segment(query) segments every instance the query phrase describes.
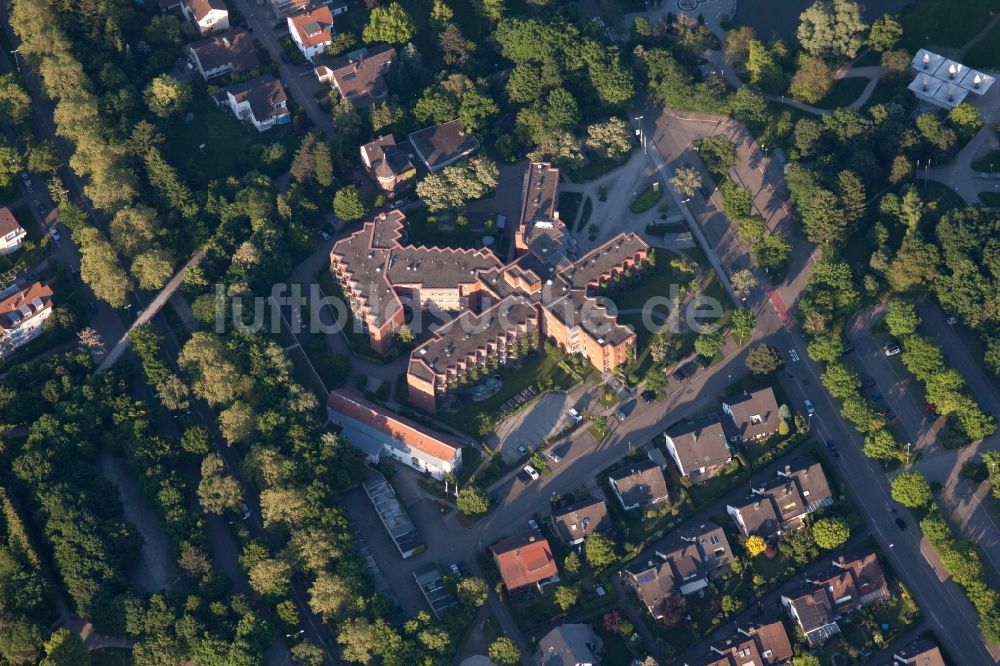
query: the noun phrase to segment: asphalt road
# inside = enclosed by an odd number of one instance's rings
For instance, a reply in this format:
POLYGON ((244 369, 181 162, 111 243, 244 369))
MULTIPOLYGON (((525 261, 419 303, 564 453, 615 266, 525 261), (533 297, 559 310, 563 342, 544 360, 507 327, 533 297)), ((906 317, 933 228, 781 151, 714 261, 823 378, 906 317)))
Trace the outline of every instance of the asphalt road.
MULTIPOLYGON (((806 338, 776 311, 766 308, 767 316, 759 315, 755 339, 764 338, 782 350, 796 349, 801 360, 789 367, 797 379, 780 378, 787 391, 801 400, 809 398, 817 409, 810 422, 819 437, 837 441, 842 455, 838 460, 849 491, 870 526, 875 537, 951 654, 959 664, 978 665, 995 662, 978 630, 978 616, 959 588, 951 580, 941 581, 920 550, 927 545, 910 517, 911 528, 902 532, 894 523, 896 516, 886 509, 890 504, 888 479, 876 463, 863 456, 861 437, 839 417, 839 409, 819 383, 820 369, 806 356, 806 338)), ((689 146, 696 138, 718 131, 723 123, 714 124, 703 114, 690 122, 665 112, 650 122, 648 111, 645 133, 653 138, 649 149, 658 151, 662 161, 674 167, 697 159, 690 156, 689 146)), ((696 214, 713 246, 726 263, 742 266, 749 265, 749 258, 739 259, 739 246, 731 230, 722 232, 717 223, 720 212, 711 199, 697 204, 705 207, 696 214)), ((777 310, 785 303, 790 310, 804 289, 812 251, 798 234, 789 234, 797 259, 784 282, 776 287, 781 302, 769 301, 777 310)), ((749 181, 749 169, 769 169, 767 165, 741 163, 738 169, 748 172, 740 180, 749 181)), ((759 314, 762 307, 760 288, 749 299, 759 314)), ((772 211, 777 215, 785 208, 779 204, 772 211)))

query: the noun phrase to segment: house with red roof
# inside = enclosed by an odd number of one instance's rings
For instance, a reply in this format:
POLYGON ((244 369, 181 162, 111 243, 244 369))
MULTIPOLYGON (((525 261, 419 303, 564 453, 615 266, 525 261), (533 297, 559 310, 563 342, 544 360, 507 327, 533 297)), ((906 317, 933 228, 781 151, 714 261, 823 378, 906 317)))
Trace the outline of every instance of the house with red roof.
POLYGON ((549 543, 537 529, 525 534, 504 539, 491 546, 491 554, 509 593, 533 585, 540 589, 545 585, 559 581, 558 568, 549 543))
POLYGON ((43 323, 52 314, 53 292, 50 287, 39 282, 34 282, 26 285, 15 284, 0 294, 0 359, 6 358, 18 348, 38 337, 43 331, 43 323))
POLYGON ((10 254, 22 247, 26 234, 25 230, 22 228, 8 207, 0 207, 0 255, 5 255, 10 254))
POLYGON ((374 463, 378 463, 382 455, 387 455, 391 458, 440 480, 448 474, 460 472, 462 465, 462 445, 458 440, 431 430, 344 389, 338 389, 330 393, 327 406, 329 420, 340 429, 340 435, 362 452, 374 463))
POLYGON ((224 31, 230 29, 228 8, 223 0, 182 0, 180 7, 184 17, 194 23, 202 36, 207 35, 213 32, 224 31))
POLYGON ((333 24, 333 16, 330 8, 325 5, 320 5, 291 15, 286 18, 290 36, 308 61, 312 61, 313 57, 322 53, 331 43, 336 31, 333 24))

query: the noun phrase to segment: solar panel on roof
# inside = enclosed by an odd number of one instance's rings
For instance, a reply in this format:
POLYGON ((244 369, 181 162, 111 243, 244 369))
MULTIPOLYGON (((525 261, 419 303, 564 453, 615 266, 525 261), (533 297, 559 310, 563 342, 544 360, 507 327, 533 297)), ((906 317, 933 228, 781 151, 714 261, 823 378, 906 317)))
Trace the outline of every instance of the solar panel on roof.
POLYGON ((637 577, 638 582, 642 584, 648 583, 654 581, 656 577, 654 572, 648 571, 637 577))

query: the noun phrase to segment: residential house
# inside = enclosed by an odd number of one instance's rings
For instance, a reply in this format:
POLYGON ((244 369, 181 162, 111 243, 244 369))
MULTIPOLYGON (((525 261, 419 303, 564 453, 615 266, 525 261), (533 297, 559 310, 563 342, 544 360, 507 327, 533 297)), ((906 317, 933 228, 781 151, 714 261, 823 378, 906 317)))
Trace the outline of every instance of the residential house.
POLYGON ((810 646, 816 646, 840 631, 838 620, 860 609, 889 599, 889 590, 882 570, 874 553, 848 560, 842 556, 834 560, 832 568, 806 577, 806 584, 797 591, 783 594, 780 599, 792 620, 800 626, 810 646))
POLYGON ((701 658, 685 662, 685 666, 771 666, 789 663, 793 655, 792 647, 783 623, 778 619, 738 626, 735 635, 713 643, 710 647, 709 654, 701 658))
POLYGON ((696 483, 707 481, 732 460, 732 454, 727 442, 726 434, 718 417, 713 414, 702 418, 677 424, 664 433, 667 450, 677 467, 681 475, 696 483))
POLYGON ((779 470, 777 478, 768 483, 760 483, 752 486, 751 495, 741 504, 727 506, 727 511, 744 535, 754 534, 767 538, 778 536, 789 531, 795 531, 803 526, 805 517, 814 511, 832 504, 833 497, 821 463, 792 463, 779 470))
POLYGON ((287 16, 306 9, 312 4, 311 0, 270 0, 273 11, 279 18, 287 16))
POLYGON ((43 323, 52 313, 53 293, 50 287, 39 282, 33 282, 26 285, 16 283, 0 293, 0 359, 7 358, 18 348, 38 337, 43 331, 43 323))
POLYGON ((666 505, 669 496, 665 478, 659 466, 651 460, 647 459, 636 463, 626 465, 616 470, 609 475, 608 479, 613 491, 621 503, 625 511, 640 509, 644 511, 653 510, 666 505))
POLYGON ((347 100, 355 107, 361 109, 366 108, 388 96, 388 89, 384 77, 396 57, 395 48, 385 45, 368 48, 363 48, 346 55, 336 57, 320 54, 313 57, 314 72, 320 81, 331 84, 343 98, 347 100))
POLYGON ((421 160, 432 173, 443 169, 476 150, 479 146, 478 140, 470 133, 466 132, 460 120, 453 120, 414 132, 409 135, 409 139, 421 160))
POLYGON ((460 473, 462 466, 461 443, 450 437, 433 431, 366 400, 345 389, 338 389, 330 393, 327 406, 329 419, 341 428, 341 434, 356 448, 365 453, 372 462, 377 463, 383 453, 396 460, 421 472, 425 472, 440 480, 450 473, 460 473))
POLYGON ((708 587, 709 580, 717 578, 724 574, 733 558, 731 547, 723 529, 715 523, 709 522, 690 528, 683 528, 672 533, 654 547, 656 560, 650 559, 633 564, 625 568, 626 581, 656 620, 662 618, 664 607, 675 593, 687 596, 708 587))
POLYGON ((181 4, 181 11, 185 18, 193 22, 202 36, 214 32, 229 30, 229 14, 227 6, 223 0, 183 0, 181 4))
POLYGON ((778 416, 778 407, 774 393, 770 386, 756 391, 748 391, 722 399, 722 410, 731 418, 739 437, 742 442, 749 442, 763 440, 777 432, 781 420, 778 416))
MULTIPOLYGON (((553 208, 558 195, 546 195, 548 210, 528 216, 535 222, 521 236, 526 250, 506 266, 491 251, 403 245, 405 216, 399 209, 378 215, 357 232, 333 245, 330 265, 376 352, 385 353, 392 347, 396 331, 405 322, 404 301, 415 317, 428 307, 458 314, 434 332, 434 336, 411 352, 407 376, 409 402, 426 411, 435 412, 439 401, 465 391, 509 362, 538 347, 543 336, 568 353, 580 353, 599 371, 608 372, 633 358, 636 332, 616 320, 595 298, 604 287, 639 274, 647 264, 650 247, 635 233, 622 233, 574 261, 569 236, 553 208), (547 226, 541 218, 551 217, 547 226)), ((534 197, 539 184, 548 193, 549 184, 558 182, 558 171, 533 162, 525 196, 534 197)), ((375 165, 378 151, 369 145, 362 149, 362 158, 375 165)))
POLYGON ((226 101, 233 112, 239 119, 250 123, 260 132, 266 131, 277 125, 290 123, 290 113, 287 107, 287 97, 281 82, 272 75, 267 74, 231 87, 226 90, 226 101))
POLYGON ((0 207, 0 255, 8 255, 21 248, 27 233, 20 225, 8 207, 0 207))
POLYGON ((539 641, 536 657, 540 666, 599 666, 601 662, 600 656, 603 646, 603 641, 597 636, 589 625, 583 624, 563 624, 554 628, 542 637, 539 641))
POLYGON ((366 170, 382 191, 391 195, 413 183, 416 171, 403 146, 396 144, 394 137, 390 134, 381 136, 374 140, 360 147, 361 154, 366 170))
POLYGON ((562 540, 569 545, 577 545, 583 542, 587 536, 596 532, 605 531, 611 528, 611 521, 606 504, 603 499, 595 498, 589 498, 574 503, 561 509, 553 511, 552 518, 553 526, 562 540))
POLYGON ((504 584, 509 593, 534 585, 540 590, 545 585, 559 581, 558 568, 549 544, 539 530, 532 530, 527 534, 506 538, 491 546, 491 552, 504 584))
POLYGON ((252 37, 248 31, 242 28, 236 28, 192 43, 187 46, 190 61, 206 81, 221 76, 233 73, 238 74, 248 72, 258 67, 259 63, 252 37))
POLYGON ((322 54, 331 43, 336 33, 330 8, 324 5, 318 5, 286 17, 289 33, 292 39, 307 60, 312 61, 315 56, 322 54))
POLYGON ((928 639, 919 639, 894 652, 893 658, 893 666, 947 666, 939 647, 928 639))

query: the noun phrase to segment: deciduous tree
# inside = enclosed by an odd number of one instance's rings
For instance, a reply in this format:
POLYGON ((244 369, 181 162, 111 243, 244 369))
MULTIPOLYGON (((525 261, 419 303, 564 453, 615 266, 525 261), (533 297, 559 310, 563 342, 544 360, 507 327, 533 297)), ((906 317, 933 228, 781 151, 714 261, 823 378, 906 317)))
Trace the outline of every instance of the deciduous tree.
POLYGON ((386 42, 392 44, 404 44, 410 41, 415 31, 415 26, 412 20, 400 3, 394 1, 386 6, 380 6, 373 8, 370 14, 369 21, 362 31, 362 37, 366 43, 386 42))
POLYGON ((891 495, 894 500, 909 508, 917 508, 925 506, 933 499, 930 484, 922 473, 914 471, 900 473, 891 483, 891 495))

